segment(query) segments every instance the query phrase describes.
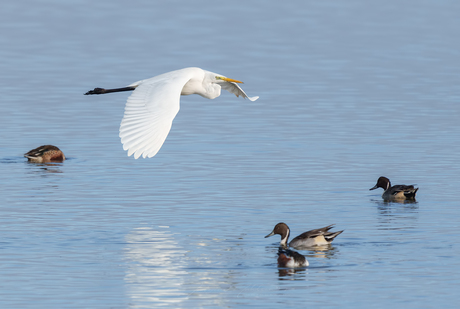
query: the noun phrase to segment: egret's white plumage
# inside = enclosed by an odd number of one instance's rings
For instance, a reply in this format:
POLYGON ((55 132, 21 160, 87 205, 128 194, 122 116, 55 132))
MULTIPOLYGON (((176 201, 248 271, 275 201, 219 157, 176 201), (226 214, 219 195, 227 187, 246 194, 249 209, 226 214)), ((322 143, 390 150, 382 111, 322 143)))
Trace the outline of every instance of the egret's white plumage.
POLYGON ((134 90, 132 94, 127 101, 124 116, 120 126, 120 131, 119 135, 124 149, 128 151, 128 156, 134 155, 135 159, 141 157, 152 157, 159 151, 171 128, 172 122, 180 108, 180 95, 198 94, 209 99, 213 99, 219 96, 222 88, 236 95, 254 101, 259 97, 248 97, 237 83, 242 83, 224 76, 197 68, 187 68, 170 72, 148 79, 139 81, 124 88, 109 90, 97 88, 85 94, 99 94, 118 91, 134 90))

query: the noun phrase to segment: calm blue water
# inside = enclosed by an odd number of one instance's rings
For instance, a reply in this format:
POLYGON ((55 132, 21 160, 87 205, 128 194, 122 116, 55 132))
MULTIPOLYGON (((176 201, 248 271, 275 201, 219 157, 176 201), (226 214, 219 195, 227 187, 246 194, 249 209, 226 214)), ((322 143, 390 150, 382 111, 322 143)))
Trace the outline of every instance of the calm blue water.
POLYGON ((459 184, 460 164, 460 42, 458 38, 460 2, 454 1, 243 1, 221 2, 197 1, 133 1, 119 4, 112 1, 51 1, 5 1, 0 12, 0 83, 2 87, 0 129, 0 307, 5 308, 142 308, 163 307, 186 308, 212 307, 427 308, 455 308, 459 304, 460 264, 459 184), (243 89, 251 96, 260 95, 259 101, 251 102, 226 93, 213 101, 197 96, 182 97, 181 110, 163 147, 155 158, 135 160, 124 152, 117 133, 128 93, 88 96, 82 94, 95 87, 123 87, 135 81, 192 65, 244 81, 243 89), (277 237, 264 238, 280 220, 290 225, 293 237, 304 231, 336 223, 336 230, 345 230, 327 251, 301 251, 311 263, 309 268, 290 272, 276 268, 277 237), (395 184, 417 184, 420 188, 416 203, 383 203, 380 190, 368 191, 383 174, 395 184), (61 164, 28 164, 22 154, 45 143, 59 146, 69 159, 61 164))

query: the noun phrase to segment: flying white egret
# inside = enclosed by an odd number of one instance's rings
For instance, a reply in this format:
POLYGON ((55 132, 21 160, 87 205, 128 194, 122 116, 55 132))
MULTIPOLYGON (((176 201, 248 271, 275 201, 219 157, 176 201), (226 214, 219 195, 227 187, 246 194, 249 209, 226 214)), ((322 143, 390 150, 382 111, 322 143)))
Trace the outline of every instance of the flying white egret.
POLYGON ((242 82, 215 73, 192 67, 166 73, 147 79, 136 82, 124 88, 111 89, 95 88, 84 95, 100 94, 123 91, 133 91, 126 104, 124 116, 121 123, 119 133, 124 150, 128 150, 128 156, 134 155, 137 160, 142 154, 143 158, 152 157, 160 150, 172 126, 172 122, 180 108, 180 95, 198 94, 210 100, 220 96, 222 88, 236 95, 254 101, 259 97, 248 97, 238 84, 242 82))

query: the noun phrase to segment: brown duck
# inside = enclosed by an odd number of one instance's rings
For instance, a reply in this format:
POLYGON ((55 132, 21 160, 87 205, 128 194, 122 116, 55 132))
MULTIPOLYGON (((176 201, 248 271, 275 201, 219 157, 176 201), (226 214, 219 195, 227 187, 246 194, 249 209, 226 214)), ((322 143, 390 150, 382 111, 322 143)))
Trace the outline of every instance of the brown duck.
POLYGON ((24 155, 28 160, 28 161, 37 163, 56 162, 61 162, 65 160, 65 156, 61 150, 57 147, 52 145, 45 145, 38 147, 24 154, 24 155))

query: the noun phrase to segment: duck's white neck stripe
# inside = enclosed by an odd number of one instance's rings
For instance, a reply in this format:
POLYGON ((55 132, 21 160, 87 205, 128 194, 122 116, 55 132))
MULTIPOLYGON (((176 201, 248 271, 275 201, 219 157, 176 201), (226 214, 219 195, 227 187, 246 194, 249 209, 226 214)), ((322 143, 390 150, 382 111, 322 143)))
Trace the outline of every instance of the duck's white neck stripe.
POLYGON ((290 230, 288 228, 286 236, 280 241, 280 245, 283 246, 287 246, 287 242, 290 234, 290 230))

